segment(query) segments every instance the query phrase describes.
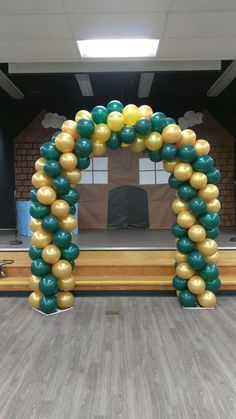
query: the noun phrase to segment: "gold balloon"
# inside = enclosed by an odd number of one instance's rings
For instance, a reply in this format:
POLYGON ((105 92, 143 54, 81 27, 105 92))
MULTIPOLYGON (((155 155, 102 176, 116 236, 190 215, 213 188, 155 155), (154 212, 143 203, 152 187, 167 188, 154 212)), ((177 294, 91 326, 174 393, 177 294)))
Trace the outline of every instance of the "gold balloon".
POLYGON ((52 187, 48 186, 43 186, 39 188, 37 192, 37 198, 39 202, 45 205, 50 205, 55 201, 57 196, 55 191, 52 187))
POLYGON ((74 148, 75 144, 75 140, 74 139, 70 134, 63 132, 59 134, 58 134, 55 140, 55 145, 58 150, 64 153, 69 152, 71 152, 74 148))
POLYGON ((104 143, 99 142, 95 141, 93 143, 93 156, 100 156, 105 154, 107 150, 106 144, 104 143))
POLYGON ((75 285, 75 278, 73 277, 68 277, 70 278, 58 279, 58 286, 60 290, 66 291, 70 291, 74 289, 75 285))
POLYGON ((206 231, 204 227, 199 224, 195 224, 191 226, 188 231, 188 236, 192 241, 197 243, 200 242, 205 239, 206 235, 206 231))
POLYGON ((115 111, 109 114, 107 118, 107 124, 110 130, 114 132, 118 132, 121 131, 124 126, 124 118, 122 113, 115 111))
POLYGON ((190 180, 189 181, 191 186, 196 189, 204 188, 207 184, 207 177, 204 173, 200 172, 194 172, 190 178, 190 180))
POLYGON ((74 215, 70 214, 67 215, 67 216, 63 218, 59 221, 59 225, 61 229, 68 230, 69 232, 73 232, 77 225, 77 221, 74 215))
POLYGON ((55 217, 61 218, 65 217, 68 215, 69 211, 70 208, 68 204, 65 200, 59 199, 55 201, 54 201, 51 207, 51 211, 52 215, 57 216, 55 217))
POLYGON ((39 309, 40 301, 43 295, 40 291, 35 291, 31 293, 28 298, 28 302, 31 307, 37 309, 39 309))
POLYGON ((208 308, 211 308, 215 306, 216 302, 216 297, 214 293, 208 290, 205 290, 203 293, 197 296, 197 300, 200 306, 208 308))
POLYGON ((61 131, 71 135, 75 140, 79 138, 79 134, 77 130, 77 125, 75 121, 71 120, 67 120, 62 124, 61 131))
POLYGON ((188 279, 192 276, 193 276, 195 272, 192 268, 188 263, 183 262, 183 263, 178 264, 176 267, 176 273, 180 278, 184 279, 188 279))
POLYGON ((30 229, 32 232, 36 232, 36 231, 41 229, 41 225, 42 221, 34 218, 32 217, 29 224, 30 228, 30 229))
POLYGON ((69 181, 72 184, 76 186, 76 184, 80 181, 81 177, 81 173, 79 169, 75 168, 77 169, 75 169, 71 171, 62 171, 62 175, 66 177, 69 181))
POLYGON ((58 292, 56 296, 57 304, 57 306, 61 309, 66 309, 72 307, 74 303, 74 297, 72 293, 67 291, 60 291, 62 292, 58 292))
POLYGON ((76 168, 77 164, 77 158, 74 153, 68 152, 66 152, 61 155, 59 160, 60 164, 64 170, 71 171, 72 171, 76 168))
POLYGON ((37 291, 39 291, 39 283, 41 278, 34 275, 32 275, 29 279, 29 286, 30 290, 37 291))
POLYGON ((45 247, 42 252, 42 257, 45 262, 52 264, 56 263, 59 260, 61 256, 61 252, 59 248, 53 244, 52 244, 45 247))
POLYGON ((164 170, 170 173, 174 173, 174 170, 176 166, 179 162, 179 158, 174 159, 176 160, 170 161, 164 161, 163 164, 164 170))
POLYGON ((131 147, 131 144, 127 144, 122 142, 120 146, 120 147, 124 148, 128 148, 131 147))
POLYGON ((77 122, 82 118, 88 119, 92 119, 91 114, 91 113, 86 110, 81 110, 77 112, 75 116, 75 122, 77 122))
POLYGON ((71 264, 67 260, 61 259, 59 261, 52 265, 52 272, 55 277, 59 279, 62 278, 66 278, 70 277, 72 272, 72 268, 71 264))
POLYGON ((103 143, 104 143, 109 140, 109 139, 111 135, 111 131, 109 127, 105 124, 103 123, 101 123, 97 125, 96 124, 92 139, 93 138, 96 141, 103 143))
POLYGON ((205 256, 211 256, 215 253, 217 252, 218 248, 216 241, 210 238, 205 238, 205 239, 197 244, 197 247, 199 251, 200 252, 205 256))
POLYGON ((181 292, 180 290, 176 290, 176 295, 178 298, 181 292))
POLYGON ((177 221, 179 225, 183 228, 190 228, 196 221, 196 217, 188 211, 185 210, 185 211, 180 212, 177 217, 177 221))
POLYGON ((123 113, 124 121, 127 126, 134 126, 136 123, 140 118, 140 112, 137 106, 132 104, 128 104, 130 105, 125 106, 122 112, 123 113))
POLYGON ((35 170, 38 172, 44 172, 43 167, 44 169, 44 165, 46 161, 42 156, 41 158, 37 159, 35 163, 35 170))
POLYGON ((199 190, 198 195, 200 197, 206 201, 208 202, 213 200, 217 198, 219 194, 219 190, 217 186, 213 184, 207 184, 206 186, 199 190))
POLYGON ((205 258, 206 262, 214 264, 218 264, 220 259, 220 255, 218 251, 217 252, 210 256, 205 256, 205 258))
POLYGON ((176 145, 178 146, 176 147, 181 147, 188 144, 193 145, 196 141, 196 135, 194 131, 190 129, 186 129, 181 132, 181 136, 180 139, 176 145))
POLYGON ((218 212, 219 212, 221 208, 221 204, 219 200, 217 199, 213 199, 213 200, 208 202, 207 205, 207 211, 218 212))
POLYGON ((158 132, 152 132, 146 137, 145 142, 145 144, 148 149, 152 151, 156 151, 160 149, 162 147, 163 143, 163 139, 160 133, 158 132))
POLYGON ((179 263, 187 262, 188 258, 186 254, 181 253, 179 250, 176 250, 174 257, 176 262, 179 263))
POLYGON ((164 143, 168 143, 172 144, 176 143, 180 140, 181 136, 181 130, 179 126, 175 124, 170 124, 164 128, 162 132, 162 136, 164 143))
POLYGON ((191 292, 194 294, 199 295, 197 294, 202 294, 205 290, 206 285, 205 282, 202 277, 198 276, 199 275, 195 275, 188 279, 187 286, 190 292, 191 292))
POLYGON ((207 140, 200 139, 195 142, 194 146, 197 152, 198 157, 199 156, 208 154, 210 150, 210 145, 207 140))
POLYGON ((52 182, 52 178, 41 172, 36 172, 32 177, 32 183, 34 187, 38 189, 43 186, 51 186, 52 182))
POLYGON ((137 136, 134 142, 132 143, 131 148, 133 151, 138 152, 143 152, 145 148, 145 142, 144 138, 140 137, 142 136, 137 136))
POLYGON ((187 202, 180 199, 181 198, 177 198, 173 201, 172 205, 172 209, 175 214, 179 214, 183 211, 189 210, 188 209, 188 204, 187 202))
POLYGON ((150 119, 152 117, 153 113, 153 111, 151 107, 147 105, 143 105, 139 107, 139 110, 140 118, 145 118, 150 119))
POLYGON ((51 243, 52 239, 52 234, 47 232, 42 229, 38 229, 40 230, 35 231, 32 236, 32 245, 42 249, 43 248, 51 243))
POLYGON ((191 165, 192 164, 182 162, 177 164, 174 170, 174 174, 177 179, 181 181, 185 181, 189 179, 192 175, 193 173, 193 169, 191 165))

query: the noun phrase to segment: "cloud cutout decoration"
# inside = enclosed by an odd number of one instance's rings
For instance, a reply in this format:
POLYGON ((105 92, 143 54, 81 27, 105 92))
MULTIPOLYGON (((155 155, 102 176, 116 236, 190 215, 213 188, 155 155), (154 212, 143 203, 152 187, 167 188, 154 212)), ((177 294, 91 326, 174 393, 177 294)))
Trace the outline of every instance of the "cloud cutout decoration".
POLYGON ((195 125, 202 124, 203 120, 203 113, 200 112, 188 111, 183 115, 183 117, 178 118, 178 123, 181 129, 186 129, 194 126, 195 125))
POLYGON ((66 119, 66 117, 62 115, 58 115, 57 113, 46 113, 41 123, 44 128, 61 128, 61 126, 66 119))

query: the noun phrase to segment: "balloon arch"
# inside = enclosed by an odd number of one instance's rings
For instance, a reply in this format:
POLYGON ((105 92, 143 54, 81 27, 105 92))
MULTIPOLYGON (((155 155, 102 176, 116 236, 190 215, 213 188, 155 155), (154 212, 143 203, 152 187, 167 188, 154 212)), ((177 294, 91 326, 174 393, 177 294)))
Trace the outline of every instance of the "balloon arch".
POLYGON ((205 139, 197 139, 193 130, 189 129, 181 130, 174 120, 159 112, 154 113, 148 105, 138 107, 132 104, 123 107, 121 102, 113 100, 106 106, 95 106, 91 112, 80 110, 75 117, 75 121, 67 120, 63 124, 60 132, 55 133, 50 141, 43 144, 40 148, 41 157, 35 163, 36 172, 32 178, 33 189, 30 194, 32 202, 30 210, 31 218, 30 225, 32 232, 32 245, 28 251, 32 260, 31 269, 32 275, 28 284, 33 292, 29 295, 29 305, 49 314, 56 310, 68 308, 73 305, 73 290, 75 283, 72 273, 75 259, 79 256, 79 249, 73 241, 73 231, 76 227, 75 206, 79 199, 79 194, 75 187, 81 176, 81 171, 89 166, 91 156, 102 156, 108 147, 114 149, 121 147, 129 147, 135 152, 145 152, 152 162, 163 161, 164 169, 170 173, 169 185, 176 190, 176 196, 171 207, 177 218, 171 229, 177 240, 175 258, 176 275, 173 279, 173 285, 182 306, 191 307, 198 305, 205 307, 213 307, 216 301, 215 293, 220 287, 219 271, 216 265, 219 258, 215 239, 218 234, 220 203, 218 199, 219 191, 216 185, 220 179, 220 171, 213 166, 213 159, 209 155, 210 145, 205 139))

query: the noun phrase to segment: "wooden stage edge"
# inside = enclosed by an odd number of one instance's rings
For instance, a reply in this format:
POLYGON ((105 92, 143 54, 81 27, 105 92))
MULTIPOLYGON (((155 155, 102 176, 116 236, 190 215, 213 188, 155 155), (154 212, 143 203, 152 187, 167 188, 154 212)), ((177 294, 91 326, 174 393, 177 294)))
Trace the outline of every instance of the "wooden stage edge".
MULTIPOLYGON (((81 251, 80 256, 77 260, 73 274, 76 280, 76 285, 75 290, 79 291, 116 290, 173 290, 172 283, 172 279, 175 274, 174 263, 174 250, 143 250, 97 250, 81 251)), ((0 291, 29 291, 28 282, 30 275, 30 267, 31 261, 26 251, 0 251, 0 259, 11 259, 15 262, 10 265, 5 265, 4 270, 7 276, 0 279, 0 291)), ((220 276, 222 283, 221 290, 236 290, 236 250, 226 250, 220 250, 220 260, 218 265, 220 270, 220 276)))

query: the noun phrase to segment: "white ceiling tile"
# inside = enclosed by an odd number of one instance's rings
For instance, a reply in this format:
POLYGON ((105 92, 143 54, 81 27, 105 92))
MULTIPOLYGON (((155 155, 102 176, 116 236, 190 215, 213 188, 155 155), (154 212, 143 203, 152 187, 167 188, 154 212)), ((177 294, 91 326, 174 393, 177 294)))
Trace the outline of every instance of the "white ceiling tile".
POLYGON ((219 0, 173 0, 172 6, 171 9, 173 11, 225 11, 223 12, 232 11, 236 11, 236 1, 234 0, 223 0, 225 1, 219 0))
POLYGON ((5 62, 37 62, 41 61, 48 62, 55 61, 53 62, 72 61, 78 61, 78 51, 75 42, 72 40, 60 40, 56 41, 52 40, 53 41, 0 41, 0 56, 3 57, 5 62))
POLYGON ((233 59, 236 55, 236 38, 216 38, 218 39, 210 38, 206 39, 202 38, 180 38, 176 39, 172 38, 165 39, 161 40, 158 54, 158 58, 163 59, 179 60, 186 59, 192 60, 193 59, 203 60, 206 59, 233 59))
POLYGON ((63 6, 61 0, 0 0, 0 14, 48 14, 48 13, 52 14, 63 13, 64 11, 63 6))
POLYGON ((13 16, 9 15, 5 16, 1 15, 0 18, 0 37, 1 41, 12 40, 37 40, 60 39, 71 39, 71 34, 67 20, 65 15, 17 15, 13 16))
POLYGON ((97 1, 91 0, 82 1, 74 0, 63 0, 64 5, 66 10, 69 14, 78 13, 96 13, 100 14, 105 13, 118 13, 116 14, 125 13, 138 13, 159 12, 163 12, 168 11, 171 5, 172 0, 145 0, 147 1, 140 0, 136 0, 135 3, 132 1, 122 0, 118 1, 96 0, 97 1))
POLYGON ((166 13, 154 13, 150 14, 147 13, 143 14, 111 14, 101 15, 86 14, 82 15, 76 14, 72 15, 68 15, 73 33, 75 39, 82 39, 122 37, 124 38, 133 36, 138 38, 145 37, 161 37, 165 26, 166 17, 166 13))
POLYGON ((229 13, 213 12, 187 12, 183 13, 177 12, 171 12, 168 16, 164 37, 169 38, 173 38, 190 37, 194 38, 221 37, 236 37, 236 13, 234 12, 229 13))

